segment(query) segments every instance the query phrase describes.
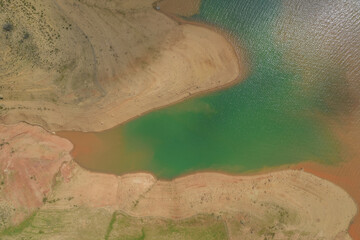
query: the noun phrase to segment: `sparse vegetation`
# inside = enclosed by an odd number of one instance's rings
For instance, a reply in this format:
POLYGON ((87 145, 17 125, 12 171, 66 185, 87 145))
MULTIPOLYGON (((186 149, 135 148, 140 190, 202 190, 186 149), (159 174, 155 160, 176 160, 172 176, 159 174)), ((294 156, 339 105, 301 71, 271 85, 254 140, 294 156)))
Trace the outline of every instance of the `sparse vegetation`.
POLYGON ((10 239, 35 239, 44 240, 56 238, 63 239, 73 239, 84 240, 95 239, 93 240, 103 239, 107 228, 107 224, 110 220, 112 216, 111 213, 103 209, 88 209, 80 208, 78 209, 72 209, 68 210, 64 209, 60 210, 40 210, 27 219, 18 226, 9 228, 0 233, 0 239, 9 239, 5 237, 10 235, 10 239), (79 224, 79 221, 85 223, 87 224, 79 224))
POLYGON ((216 220, 212 215, 201 215, 178 221, 174 220, 167 220, 159 218, 138 218, 132 217, 116 212, 112 213, 104 209, 97 209, 80 208, 68 210, 40 210, 33 214, 18 226, 5 229, 0 236, 11 236, 17 239, 50 239, 62 236, 72 236, 76 239, 95 239, 102 239, 109 240, 122 239, 143 240, 148 238, 162 240, 174 239, 199 240, 216 240, 227 239, 227 233, 223 222, 216 220), (87 224, 78 224, 79 221, 87 224))
POLYGON ((27 32, 24 32, 23 37, 24 40, 28 39, 30 36, 31 35, 27 32))
POLYGON ((10 235, 10 236, 22 233, 23 230, 30 226, 35 217, 37 213, 38 212, 35 212, 32 214, 26 219, 18 225, 7 228, 0 233, 0 236, 6 235, 10 235))
POLYGON ((9 23, 5 23, 3 26, 3 30, 6 32, 11 32, 13 29, 13 25, 12 24, 8 22, 9 23))
POLYGON ((219 221, 211 215, 200 215, 192 217, 188 219, 180 220, 166 220, 158 218, 137 218, 128 216, 123 214, 119 214, 116 221, 113 224, 112 230, 108 239, 114 240, 117 239, 135 239, 133 240, 154 239, 164 240, 171 239, 193 239, 199 240, 204 239, 208 240, 215 239, 228 239, 225 226, 222 220, 219 221))
POLYGON ((116 220, 117 214, 115 211, 112 215, 112 218, 111 219, 105 235, 105 240, 108 240, 109 238, 109 236, 113 228, 113 226, 116 220))
MULTIPOLYGON (((5 145, 9 145, 9 142, 2 141, 0 144, 0 151, 5 145)), ((0 107, 0 109, 1 109, 1 108, 0 107)))

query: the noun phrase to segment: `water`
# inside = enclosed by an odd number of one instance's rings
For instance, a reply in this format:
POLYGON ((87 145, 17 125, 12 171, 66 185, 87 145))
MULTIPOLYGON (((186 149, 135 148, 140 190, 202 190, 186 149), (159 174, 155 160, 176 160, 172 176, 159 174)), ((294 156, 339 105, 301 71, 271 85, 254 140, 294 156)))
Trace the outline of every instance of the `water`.
MULTIPOLYGON (((231 172, 241 172, 303 161, 319 161, 325 163, 332 163, 340 161, 339 146, 327 123, 327 119, 334 119, 340 115, 351 113, 357 105, 360 48, 359 43, 359 3, 350 1, 331 3, 327 1, 304 1, 222 0, 203 0, 199 14, 192 18, 197 21, 205 21, 229 32, 242 43, 249 53, 252 69, 250 76, 242 83, 229 89, 203 97, 187 101, 165 109, 153 112, 124 125, 99 133, 88 133, 87 138, 91 137, 94 147, 88 144, 87 151, 83 151, 76 156, 76 160, 82 165, 92 170, 120 174, 128 172, 149 171, 162 178, 170 178, 197 170, 219 170, 231 172)), ((82 143, 70 138, 77 146, 82 143)))

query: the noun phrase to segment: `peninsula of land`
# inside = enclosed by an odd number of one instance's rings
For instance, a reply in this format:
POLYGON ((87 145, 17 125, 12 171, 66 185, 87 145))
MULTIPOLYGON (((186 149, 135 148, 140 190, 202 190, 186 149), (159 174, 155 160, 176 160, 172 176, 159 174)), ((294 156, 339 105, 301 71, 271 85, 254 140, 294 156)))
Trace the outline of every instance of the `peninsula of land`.
POLYGON ((0 122, 8 124, 24 121, 41 126, 51 131, 67 130, 88 131, 99 131, 107 129, 139 116, 149 111, 172 104, 202 92, 212 90, 234 84, 245 77, 246 65, 239 51, 236 52, 232 45, 223 35, 205 27, 177 22, 154 9, 152 0, 132 1, 106 1, 84 0, 78 1, 70 0, 62 1, 54 0, 25 2, 20 1, 5 2, 0 12, 0 21, 11 26, 0 39, 2 60, 0 64, 0 87, 2 98, 0 104, 0 122))

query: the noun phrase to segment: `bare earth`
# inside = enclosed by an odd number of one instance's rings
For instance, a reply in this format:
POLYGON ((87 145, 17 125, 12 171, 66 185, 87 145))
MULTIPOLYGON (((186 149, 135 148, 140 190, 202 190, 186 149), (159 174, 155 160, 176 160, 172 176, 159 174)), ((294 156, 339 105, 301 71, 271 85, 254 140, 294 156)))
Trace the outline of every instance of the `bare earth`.
MULTIPOLYGON (((76 221, 63 216, 67 212, 79 212, 84 217, 89 217, 80 210, 85 208, 89 214, 97 211, 109 213, 102 235, 104 234, 111 217, 120 213, 138 219, 148 218, 159 219, 186 219, 194 217, 199 221, 198 216, 217 216, 226 227, 226 234, 232 239, 261 239, 271 235, 276 239, 332 239, 350 239, 347 232, 350 223, 357 211, 356 205, 349 195, 339 187, 329 182, 302 171, 289 170, 254 176, 232 176, 216 173, 199 173, 167 181, 158 180, 149 174, 141 173, 118 176, 88 172, 80 167, 70 158, 71 143, 65 139, 55 136, 36 126, 21 123, 16 125, 0 125, 0 135, 2 139, 0 154, 1 177, 2 183, 1 190, 2 226, 4 237, 27 236, 34 234, 30 224, 19 231, 8 229, 12 224, 19 223, 27 216, 36 222, 50 212, 65 219, 68 224, 76 224, 76 221)), ((48 232, 41 239, 57 239, 61 233, 48 232)), ((56 221, 45 229, 57 229, 56 221)), ((85 222, 83 228, 92 227, 85 222)), ((72 231, 72 237, 77 235, 72 231)))
POLYGON ((4 99, 0 101, 0 122, 9 124, 24 121, 42 126, 51 131, 66 130, 99 131, 107 129, 152 110, 187 98, 194 94, 236 83, 244 77, 246 71, 243 59, 239 59, 232 46, 222 35, 204 27, 178 23, 152 8, 152 0, 134 1, 99 1, 91 0, 71 1, 46 0, 41 3, 34 1, 25 2, 16 0, 10 3, 4 2, 4 7, 0 11, 0 21, 12 24, 13 29, 0 38, 2 49, 0 68, 0 93, 4 99), (41 27, 37 32, 39 23, 41 27))
POLYGON ((161 9, 158 9, 169 14, 173 14, 178 16, 182 16, 189 17, 198 13, 201 4, 201 0, 184 0, 180 1, 176 0, 160 0, 153 4, 161 9))
MULTIPOLYGON (((303 168, 308 172, 320 177, 328 180, 338 185, 348 192, 358 205, 360 202, 360 160, 359 162, 360 150, 358 144, 360 141, 360 130, 358 126, 358 119, 360 119, 360 112, 356 112, 350 116, 344 116, 330 123, 333 127, 333 131, 337 138, 341 142, 343 151, 342 154, 342 158, 346 160, 336 165, 323 165, 313 162, 301 163, 294 167, 298 168, 303 168)), ((349 233, 353 240, 360 240, 360 217, 358 213, 352 222, 352 223, 349 229, 349 233)))

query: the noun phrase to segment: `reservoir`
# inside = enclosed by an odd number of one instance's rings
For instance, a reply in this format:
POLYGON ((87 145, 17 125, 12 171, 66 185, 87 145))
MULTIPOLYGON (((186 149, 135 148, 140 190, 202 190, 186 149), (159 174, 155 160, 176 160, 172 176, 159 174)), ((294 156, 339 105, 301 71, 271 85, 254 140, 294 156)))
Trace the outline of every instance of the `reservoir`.
POLYGON ((189 20, 204 22, 230 33, 248 51, 251 70, 249 76, 242 82, 228 89, 185 101, 181 103, 152 112, 125 124, 99 133, 63 132, 58 135, 68 138, 75 146, 73 154, 75 159, 81 166, 94 171, 118 174, 143 171, 150 172, 161 178, 171 178, 196 171, 222 171, 234 173, 258 170, 263 168, 307 161, 315 161, 323 163, 335 163, 341 161, 340 146, 331 129, 331 121, 342 115, 351 113, 356 102, 352 98, 352 79, 358 79, 359 35, 359 7, 356 1, 332 3, 325 1, 319 1, 315 4, 297 0, 276 1, 250 0, 202 0, 200 12, 189 20))

